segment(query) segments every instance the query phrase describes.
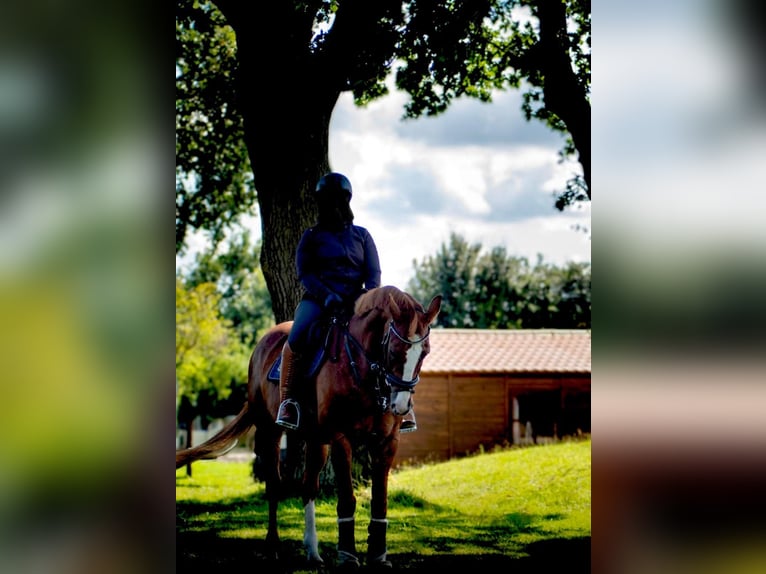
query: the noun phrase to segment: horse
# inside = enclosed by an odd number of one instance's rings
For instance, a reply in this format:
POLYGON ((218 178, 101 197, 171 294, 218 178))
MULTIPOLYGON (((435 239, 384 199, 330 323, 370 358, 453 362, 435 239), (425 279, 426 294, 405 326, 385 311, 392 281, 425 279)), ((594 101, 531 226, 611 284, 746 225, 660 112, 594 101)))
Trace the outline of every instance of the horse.
POLYGON ((364 293, 356 300, 351 317, 344 321, 333 320, 334 337, 328 329, 326 340, 334 339, 337 344, 324 344, 325 356, 312 377, 310 400, 301 400, 302 420, 299 430, 287 431, 275 423, 280 400, 279 385, 271 374, 292 326, 292 320, 275 325, 259 340, 250 358, 248 373, 248 399, 239 414, 217 434, 198 446, 176 451, 176 469, 199 459, 218 458, 235 446, 237 439, 254 426, 256 462, 262 466, 269 511, 266 541, 273 559, 278 560, 280 539, 277 527, 277 511, 285 480, 280 469, 280 442, 285 431, 288 438, 297 434, 305 441, 304 470, 300 488, 304 510, 304 544, 308 565, 318 567, 325 563, 319 552, 316 528, 315 500, 319 492, 319 475, 329 456, 335 472, 338 532, 337 566, 353 571, 360 567, 354 532, 356 504, 352 478, 353 441, 361 437, 365 440, 370 457, 371 500, 366 559, 369 567, 393 568, 387 556, 388 479, 399 444, 399 430, 403 417, 412 409, 412 398, 423 362, 430 350, 429 333, 441 307, 442 295, 435 295, 426 309, 411 295, 391 285, 374 288, 364 293))

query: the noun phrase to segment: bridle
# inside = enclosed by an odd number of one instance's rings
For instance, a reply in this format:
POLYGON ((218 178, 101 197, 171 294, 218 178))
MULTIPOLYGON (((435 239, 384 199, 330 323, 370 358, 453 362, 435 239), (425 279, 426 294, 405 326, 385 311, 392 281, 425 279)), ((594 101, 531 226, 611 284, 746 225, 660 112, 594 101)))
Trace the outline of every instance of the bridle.
MULTIPOLYGON (((381 343, 382 351, 382 356, 387 358, 389 355, 387 352, 392 333, 400 341, 410 346, 421 343, 428 339, 430 335, 430 325, 427 329, 425 334, 417 340, 410 340, 400 334, 396 329, 392 320, 381 343)), ((387 382, 392 386, 396 388, 414 391, 412 390, 419 380, 419 373, 415 373, 414 379, 408 381, 398 377, 392 373, 384 366, 384 371, 387 382)))
MULTIPOLYGON (((352 344, 362 355, 370 367, 367 379, 371 379, 376 393, 379 406, 383 412, 389 407, 389 399, 392 389, 399 391, 404 390, 414 393, 414 388, 419 381, 419 372, 414 373, 414 379, 406 380, 395 375, 390 369, 390 365, 371 359, 368 352, 360 342, 344 327, 344 343, 355 382, 362 387, 365 380, 360 374, 358 365, 354 358, 351 347, 352 344)), ((393 335, 400 341, 410 346, 422 343, 430 337, 430 325, 423 336, 415 340, 411 340, 401 335, 394 326, 393 321, 389 321, 388 326, 380 345, 380 353, 386 363, 389 356, 388 349, 393 335)))

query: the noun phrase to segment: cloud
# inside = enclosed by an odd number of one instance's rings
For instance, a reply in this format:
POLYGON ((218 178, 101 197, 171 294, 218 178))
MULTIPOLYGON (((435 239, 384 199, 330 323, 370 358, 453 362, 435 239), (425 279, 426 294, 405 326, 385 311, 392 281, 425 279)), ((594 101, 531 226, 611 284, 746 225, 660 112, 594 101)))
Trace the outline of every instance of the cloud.
POLYGON ((440 192, 437 178, 427 165, 398 164, 393 162, 392 169, 379 180, 380 186, 387 191, 386 195, 379 199, 373 199, 368 206, 380 213, 387 213, 394 217, 410 220, 414 218, 419 214, 433 214, 448 213, 453 210, 448 206, 451 202, 449 197, 440 192))
POLYGON ((566 180, 581 169, 575 162, 560 163, 559 152, 563 138, 539 123, 525 121, 519 107, 519 93, 500 93, 492 105, 470 100, 459 100, 444 114, 434 118, 400 121, 406 97, 397 92, 363 108, 354 107, 350 94, 344 94, 336 106, 330 131, 330 160, 333 168, 348 175, 355 189, 353 206, 357 224, 367 227, 375 237, 381 257, 383 280, 402 286, 413 274, 412 262, 436 253, 453 231, 487 248, 505 246, 511 254, 535 259, 541 253, 548 262, 590 261, 590 239, 575 226, 590 228, 590 207, 561 213, 554 208, 555 192, 563 190, 566 180))
POLYGON ((402 138, 440 147, 480 145, 530 145, 561 146, 564 140, 562 135, 553 132, 537 121, 526 122, 521 110, 521 93, 517 91, 498 92, 490 103, 468 98, 460 98, 452 102, 447 111, 438 116, 402 121, 396 124, 396 133, 402 138))

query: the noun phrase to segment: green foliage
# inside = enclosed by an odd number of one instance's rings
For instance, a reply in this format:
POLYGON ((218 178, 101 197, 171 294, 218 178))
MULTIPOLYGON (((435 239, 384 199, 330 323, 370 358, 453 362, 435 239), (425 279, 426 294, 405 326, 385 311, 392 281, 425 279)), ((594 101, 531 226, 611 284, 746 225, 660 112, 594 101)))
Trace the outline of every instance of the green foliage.
POLYGON ((232 383, 241 383, 247 380, 249 349, 239 340, 228 321, 220 316, 219 305, 220 296, 213 283, 202 283, 188 290, 178 278, 176 284, 176 378, 179 398, 188 400, 191 405, 196 405, 201 393, 223 399, 229 395, 232 383))
POLYGON ((182 321, 177 320, 177 331, 184 334, 179 338, 177 334, 177 354, 184 349, 185 341, 193 334, 200 341, 199 331, 205 334, 203 348, 190 354, 186 353, 183 360, 177 363, 177 375, 186 382, 180 393, 181 407, 180 420, 201 415, 203 428, 209 420, 237 413, 247 398, 247 367, 250 353, 261 336, 274 324, 270 297, 259 263, 260 245, 252 245, 250 232, 241 228, 218 247, 210 247, 196 255, 193 266, 184 277, 179 276, 181 292, 177 294, 177 314, 181 311, 182 321), (224 352, 207 343, 205 337, 223 339, 228 350, 224 352), (215 334, 211 334, 205 328, 214 325, 215 334))
POLYGON ((225 250, 221 247, 209 247, 195 255, 194 265, 183 280, 187 288, 206 283, 214 283, 220 296, 219 305, 221 316, 230 322, 232 328, 247 347, 252 348, 269 327, 274 324, 270 295, 259 263, 260 251, 260 244, 253 245, 249 230, 240 228, 225 242, 225 250))
POLYGON ((444 294, 437 324, 441 326, 458 327, 474 327, 472 320, 475 305, 473 279, 481 248, 478 244, 470 245, 459 235, 452 233, 448 245, 443 244, 436 255, 425 258, 419 267, 415 264, 415 275, 408 285, 408 290, 417 298, 426 301, 436 293, 444 294))
MULTIPOLYGON (((585 552, 573 553, 567 566, 571 572, 586 572, 591 530, 591 443, 590 438, 531 447, 502 449, 489 453, 392 472, 389 483, 388 528, 388 545, 391 556, 401 570, 431 571, 426 566, 439 564, 438 556, 463 557, 478 561, 489 555, 508 557, 512 561, 505 566, 523 566, 537 547, 570 549, 575 542, 581 542, 585 552)), ((221 461, 200 461, 195 463, 194 477, 187 477, 182 468, 176 471, 177 540, 179 556, 185 561, 203 560, 213 562, 226 552, 222 542, 239 539, 247 543, 248 564, 252 564, 253 550, 266 536, 267 504, 262 483, 254 484, 249 474, 249 464, 221 461), (192 542, 196 532, 214 533, 209 544, 203 547, 192 542)), ((317 500, 317 527, 321 552, 332 557, 337 539, 336 500, 331 496, 317 500)), ((292 498, 280 502, 279 524, 282 543, 288 547, 303 537, 303 509, 300 499, 292 498)), ((370 485, 357 487, 356 540, 365 541, 370 511, 370 485)), ((303 553, 297 542, 293 548, 296 553, 303 553)), ((357 549, 364 553, 364 542, 357 549)))
POLYGON ((556 209, 563 211, 568 206, 588 199, 588 188, 582 176, 578 175, 568 180, 565 186, 565 190, 558 195, 555 204, 556 209))
POLYGON ((440 327, 459 328, 509 329, 518 328, 590 328, 591 290, 590 263, 569 263, 562 268, 543 262, 541 256, 534 266, 525 258, 509 256, 504 247, 495 247, 488 253, 482 253, 481 243, 470 245, 459 235, 452 232, 448 244, 443 244, 436 255, 426 257, 419 264, 413 260, 414 275, 407 288, 414 296, 422 300, 440 292, 444 297, 437 323, 440 327))
POLYGON ((242 116, 237 106, 236 71, 237 66, 235 33, 213 3, 194 0, 176 0, 176 252, 182 252, 188 229, 202 229, 210 231, 214 244, 221 240, 227 227, 243 214, 253 214, 256 196, 244 135, 242 116))

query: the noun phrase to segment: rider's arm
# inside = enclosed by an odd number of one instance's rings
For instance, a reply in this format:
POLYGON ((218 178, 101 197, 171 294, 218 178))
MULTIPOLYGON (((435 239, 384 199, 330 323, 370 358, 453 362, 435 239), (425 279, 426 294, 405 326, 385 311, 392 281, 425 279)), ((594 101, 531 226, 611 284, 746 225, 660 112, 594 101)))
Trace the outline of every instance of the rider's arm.
POLYGON ((363 232, 364 242, 365 263, 364 278, 364 287, 369 290, 380 286, 381 282, 381 271, 380 267, 379 256, 376 245, 372 237, 365 228, 363 232))

